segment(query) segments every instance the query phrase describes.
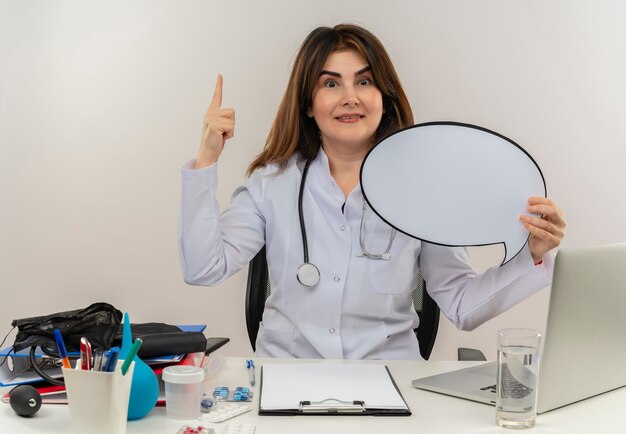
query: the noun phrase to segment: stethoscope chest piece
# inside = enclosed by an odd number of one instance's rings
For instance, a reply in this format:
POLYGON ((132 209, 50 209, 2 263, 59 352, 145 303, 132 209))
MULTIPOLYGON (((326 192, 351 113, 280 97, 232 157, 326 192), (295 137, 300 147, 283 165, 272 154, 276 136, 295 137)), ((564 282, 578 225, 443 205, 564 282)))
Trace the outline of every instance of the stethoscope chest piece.
POLYGON ((320 273, 318 268, 314 264, 306 262, 298 267, 297 272, 297 278, 299 282, 303 285, 307 287, 314 287, 319 282, 320 278, 320 273))

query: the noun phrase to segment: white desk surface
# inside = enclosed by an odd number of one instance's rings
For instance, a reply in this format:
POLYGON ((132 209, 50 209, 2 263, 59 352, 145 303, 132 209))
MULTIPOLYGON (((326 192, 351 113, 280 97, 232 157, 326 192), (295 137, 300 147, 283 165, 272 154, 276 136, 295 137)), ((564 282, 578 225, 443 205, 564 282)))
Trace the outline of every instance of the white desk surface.
MULTIPOLYGON (((256 424, 256 434, 370 433, 374 434, 431 433, 501 433, 512 432, 495 426, 495 407, 417 389, 411 387, 411 381, 415 378, 439 373, 477 363, 471 362, 368 361, 362 363, 383 363, 387 365, 413 414, 409 417, 339 416, 261 416, 257 415, 258 395, 253 402, 254 410, 221 423, 208 423, 195 420, 181 421, 167 419, 164 407, 156 407, 144 419, 128 422, 127 433, 174 434, 184 424, 195 426, 201 424, 215 429, 217 434, 221 433, 225 424, 256 424)), ((532 433, 626 433, 626 419, 623 415, 626 402, 626 387, 538 416, 536 427, 523 432, 532 433)), ((8 404, 0 404, 0 434, 71 433, 69 411, 67 405, 44 405, 33 418, 24 418, 17 416, 8 404)), ((212 379, 205 381, 205 389, 211 392, 215 386, 248 386, 248 376, 245 366, 245 359, 228 357, 224 368, 212 379)), ((255 359, 258 380, 260 366, 264 363, 285 363, 312 362, 307 360, 255 359)), ((258 385, 252 389, 258 393, 258 385)), ((321 363, 338 361, 315 361, 321 363)))

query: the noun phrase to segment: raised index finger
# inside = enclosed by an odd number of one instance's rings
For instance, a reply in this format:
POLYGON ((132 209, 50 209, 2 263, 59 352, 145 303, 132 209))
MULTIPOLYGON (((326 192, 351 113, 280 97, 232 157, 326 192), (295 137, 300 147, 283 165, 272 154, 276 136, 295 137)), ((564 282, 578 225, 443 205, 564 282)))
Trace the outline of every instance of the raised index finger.
POLYGON ((222 99, 222 90, 223 78, 221 74, 218 74, 217 80, 214 92, 211 103, 208 110, 217 110, 221 107, 222 99))

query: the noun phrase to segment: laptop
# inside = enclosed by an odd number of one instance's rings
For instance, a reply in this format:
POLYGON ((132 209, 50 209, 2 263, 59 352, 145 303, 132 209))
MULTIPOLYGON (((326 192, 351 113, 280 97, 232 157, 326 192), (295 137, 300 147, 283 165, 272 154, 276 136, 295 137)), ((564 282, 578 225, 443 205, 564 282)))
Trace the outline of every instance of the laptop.
MULTIPOLYGON (((544 343, 540 361, 538 401, 538 413, 542 413, 622 387, 626 384, 626 303, 626 243, 574 248, 562 248, 557 252, 544 343)), ((413 387, 495 405, 496 361, 481 365, 414 380, 413 387)))

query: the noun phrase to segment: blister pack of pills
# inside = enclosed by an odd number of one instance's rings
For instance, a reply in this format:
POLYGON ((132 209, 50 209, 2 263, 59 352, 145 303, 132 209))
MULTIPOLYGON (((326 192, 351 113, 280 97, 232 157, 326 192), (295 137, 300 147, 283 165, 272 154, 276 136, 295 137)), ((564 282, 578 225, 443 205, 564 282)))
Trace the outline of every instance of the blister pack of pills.
POLYGON ((214 429, 201 426, 195 427, 195 428, 191 426, 187 425, 183 425, 176 433, 177 434, 215 434, 215 430, 214 429))
POLYGON ((253 392, 247 387, 236 387, 235 389, 231 389, 225 386, 221 386, 215 388, 212 394, 213 399, 216 401, 244 402, 248 401, 252 401, 253 396, 253 392))
POLYGON ((221 434, 254 434, 255 430, 255 425, 234 425, 230 424, 232 425, 226 425, 223 430, 221 434))
POLYGON ((199 418, 200 420, 208 422, 215 422, 215 423, 224 421, 249 411, 252 410, 252 406, 248 405, 230 404, 220 404, 211 411, 207 413, 203 413, 199 418))

